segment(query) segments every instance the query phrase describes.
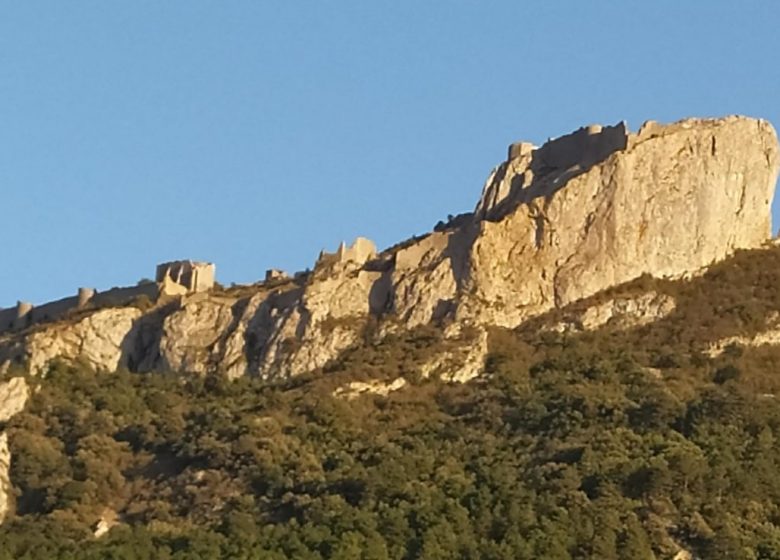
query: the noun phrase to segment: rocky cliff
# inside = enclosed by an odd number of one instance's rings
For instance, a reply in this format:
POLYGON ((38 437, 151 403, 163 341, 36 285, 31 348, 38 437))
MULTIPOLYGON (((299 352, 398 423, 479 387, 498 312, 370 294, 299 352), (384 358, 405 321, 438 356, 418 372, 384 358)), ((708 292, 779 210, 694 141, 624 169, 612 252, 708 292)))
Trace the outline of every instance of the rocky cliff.
POLYGON ((122 365, 137 371, 166 370, 229 375, 288 376, 319 368, 351 346, 393 331, 434 323, 470 351, 468 377, 478 373, 473 348, 484 348, 484 326, 516 327, 529 318, 646 274, 670 278, 694 273, 738 249, 758 247, 770 237, 770 206, 778 174, 778 141, 771 124, 742 116, 719 119, 688 119, 667 126, 648 121, 634 134, 623 125, 587 127, 538 147, 522 142, 510 146, 508 158, 491 172, 474 211, 437 227, 435 231, 379 252, 369 240, 361 239, 332 253, 321 253, 311 273, 293 278, 274 278, 253 286, 199 293, 161 301, 150 309, 112 308, 81 311, 78 317, 0 337, 0 364, 19 363, 38 373, 51 358, 82 359, 106 371, 122 365))

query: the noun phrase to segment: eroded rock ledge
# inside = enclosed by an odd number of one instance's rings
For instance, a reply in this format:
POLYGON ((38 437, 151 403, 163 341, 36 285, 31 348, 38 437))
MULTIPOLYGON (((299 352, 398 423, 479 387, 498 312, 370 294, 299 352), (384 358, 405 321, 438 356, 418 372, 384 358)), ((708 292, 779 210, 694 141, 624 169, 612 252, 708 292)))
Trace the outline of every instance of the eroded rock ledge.
MULTIPOLYGON (((478 332, 489 325, 514 328, 529 318, 646 274, 671 278, 698 271, 739 249, 759 247, 770 236, 770 207, 778 172, 778 144, 774 128, 765 121, 738 116, 719 119, 688 119, 667 126, 648 121, 634 135, 624 125, 587 127, 536 148, 525 142, 511 145, 508 159, 492 170, 474 211, 440 226, 433 232, 380 252, 365 238, 332 254, 322 253, 310 274, 291 279, 276 273, 265 282, 245 289, 188 294, 150 309, 108 308, 77 320, 37 326, 34 330, 0 337, 0 363, 18 362, 37 372, 52 358, 85 359, 100 370, 125 366, 137 371, 168 370, 229 375, 290 376, 321 367, 348 347, 361 343, 367 327, 380 334, 430 323, 446 325, 454 333, 466 326, 478 332)), ((651 300, 631 304, 618 302, 602 311, 611 317, 628 305, 639 306, 628 311, 650 316, 667 312, 671 303, 651 300)), ((479 369, 475 352, 466 352, 468 372, 455 377, 470 377, 479 369)))

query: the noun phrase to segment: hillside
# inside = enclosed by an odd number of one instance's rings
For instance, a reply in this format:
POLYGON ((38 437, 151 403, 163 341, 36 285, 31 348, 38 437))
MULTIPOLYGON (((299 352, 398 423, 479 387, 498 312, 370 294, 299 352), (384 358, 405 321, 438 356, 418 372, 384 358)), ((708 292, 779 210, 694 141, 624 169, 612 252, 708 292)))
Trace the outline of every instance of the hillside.
POLYGON ((0 310, 0 560, 49 558, 184 559, 638 559, 780 559, 780 450, 775 441, 780 435, 780 244, 770 239, 769 212, 780 162, 776 133, 766 121, 741 117, 644 124, 636 134, 621 125, 587 127, 537 147, 521 141, 510 146, 507 159, 491 172, 474 211, 438 224, 434 231, 380 251, 366 238, 319 256, 312 270, 290 276, 274 269, 255 285, 224 287, 214 283, 214 265, 182 260, 159 265, 155 280, 100 293, 88 288, 50 304, 0 310))
POLYGON ((742 252, 693 279, 673 281, 642 279, 516 330, 492 329, 485 375, 464 385, 417 377, 418 366, 448 343, 437 330, 424 328, 372 342, 344 355, 321 372, 271 384, 250 377, 230 382, 219 376, 181 378, 172 375, 96 374, 87 367, 56 364, 45 377, 28 379, 35 388, 26 408, 7 423, 13 457, 11 480, 18 495, 16 509, 0 530, 0 558, 533 558, 671 558, 686 550, 702 558, 780 558, 780 486, 778 482, 780 419, 779 345, 750 346, 751 337, 774 328, 780 312, 780 247, 742 252), (553 332, 564 316, 577 316, 583 307, 652 292, 674 296, 676 308, 664 317, 634 328, 613 321, 593 331, 553 332), (364 395, 348 400, 333 393, 346 382, 400 377, 409 385, 386 396, 364 395), (708 354, 714 340, 745 336, 718 356, 708 354), (92 535, 102 516, 119 524, 98 540, 92 535))

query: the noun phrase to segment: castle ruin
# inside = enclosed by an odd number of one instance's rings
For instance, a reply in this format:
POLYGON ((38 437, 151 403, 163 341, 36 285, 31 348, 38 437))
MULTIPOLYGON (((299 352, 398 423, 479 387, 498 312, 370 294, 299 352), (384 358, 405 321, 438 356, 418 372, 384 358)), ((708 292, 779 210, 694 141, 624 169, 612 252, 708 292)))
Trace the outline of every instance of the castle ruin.
POLYGON ((344 265, 348 263, 352 263, 356 265, 362 265, 366 262, 376 257, 377 253, 376 245, 369 239, 362 237, 357 237, 351 246, 348 246, 342 241, 335 253, 329 253, 323 250, 320 254, 315 268, 325 265, 344 265))
POLYGON ((187 292, 202 292, 210 290, 213 287, 215 279, 215 265, 212 263, 188 261, 173 261, 158 265, 156 269, 156 282, 161 285, 182 288, 187 292))
POLYGON ((70 312, 88 307, 98 307, 127 305, 139 297, 144 296, 155 302, 160 296, 181 296, 191 293, 208 291, 213 287, 215 279, 215 265, 211 263, 196 262, 187 260, 169 262, 158 265, 156 272, 156 282, 143 282, 136 286, 114 288, 101 292, 91 288, 79 288, 76 295, 37 306, 25 301, 18 301, 15 307, 0 310, 0 334, 12 330, 21 330, 34 324, 62 319, 70 312))

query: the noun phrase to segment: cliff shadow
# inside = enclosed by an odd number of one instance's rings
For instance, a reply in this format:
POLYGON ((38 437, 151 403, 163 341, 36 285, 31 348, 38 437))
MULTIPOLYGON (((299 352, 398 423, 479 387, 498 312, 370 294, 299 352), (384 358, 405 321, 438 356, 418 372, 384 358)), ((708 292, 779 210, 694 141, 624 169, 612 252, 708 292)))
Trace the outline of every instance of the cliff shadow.
POLYGON ((180 308, 182 304, 177 300, 165 304, 138 318, 123 339, 120 345, 120 365, 125 367, 130 371, 139 373, 152 371, 161 367, 161 358, 160 347, 163 323, 166 317, 180 308))
POLYGON ((382 317, 392 309, 393 295, 393 273, 394 269, 393 262, 389 259, 376 259, 368 262, 364 265, 364 270, 378 272, 380 273, 380 277, 374 281, 370 288, 368 296, 368 304, 369 314, 378 318, 382 317))
MULTIPOLYGON (((249 375, 258 375, 275 333, 281 329, 284 322, 288 321, 292 312, 299 304, 305 288, 301 286, 285 292, 271 293, 258 305, 252 317, 248 319, 243 336, 244 347, 243 354, 246 365, 245 373, 249 375)), ((304 313, 295 329, 295 336, 299 339, 302 335, 308 320, 304 313)))
POLYGON ((442 256, 449 259, 451 269, 455 282, 458 293, 465 289, 468 281, 471 258, 471 253, 473 245, 479 233, 480 227, 478 222, 473 221, 455 231, 448 237, 446 246, 442 256))

